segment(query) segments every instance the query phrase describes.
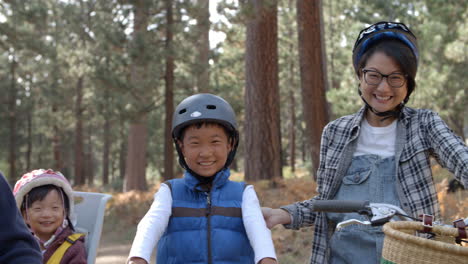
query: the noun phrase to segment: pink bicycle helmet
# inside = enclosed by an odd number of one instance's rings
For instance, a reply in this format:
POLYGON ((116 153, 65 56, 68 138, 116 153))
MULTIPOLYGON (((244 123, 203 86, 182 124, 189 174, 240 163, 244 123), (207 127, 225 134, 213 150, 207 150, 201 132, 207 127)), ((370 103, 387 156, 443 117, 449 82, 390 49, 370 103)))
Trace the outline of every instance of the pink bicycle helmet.
POLYGON ((64 177, 62 173, 50 169, 46 170, 42 169, 38 169, 27 173, 22 176, 20 180, 17 181, 14 187, 13 192, 18 207, 21 211, 21 207, 26 196, 33 188, 37 187, 51 184, 61 188, 66 196, 68 197, 69 207, 67 214, 69 220, 73 223, 75 223, 74 207, 73 196, 73 191, 71 185, 68 180, 64 177))

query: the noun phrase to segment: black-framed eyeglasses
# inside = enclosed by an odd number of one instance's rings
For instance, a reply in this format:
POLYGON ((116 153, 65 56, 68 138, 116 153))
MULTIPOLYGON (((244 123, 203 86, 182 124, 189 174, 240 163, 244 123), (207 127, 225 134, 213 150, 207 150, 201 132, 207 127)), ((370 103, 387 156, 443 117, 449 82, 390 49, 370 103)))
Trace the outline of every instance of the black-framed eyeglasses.
POLYGON ((384 77, 387 79, 387 83, 393 88, 398 88, 402 87, 405 83, 407 78, 407 75, 400 73, 393 73, 386 75, 379 72, 375 70, 363 69, 362 71, 364 75, 364 79, 367 84, 370 85, 379 85, 384 77))

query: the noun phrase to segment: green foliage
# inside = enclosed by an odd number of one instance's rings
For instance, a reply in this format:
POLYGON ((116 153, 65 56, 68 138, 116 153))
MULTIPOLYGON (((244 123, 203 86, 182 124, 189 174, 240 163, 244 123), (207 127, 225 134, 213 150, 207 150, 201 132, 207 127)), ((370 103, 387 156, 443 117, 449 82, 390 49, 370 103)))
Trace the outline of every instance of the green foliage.
MULTIPOLYGON (((148 111, 148 177, 158 181, 164 162, 164 117, 165 33, 166 19, 163 1, 147 1, 149 15, 148 37, 135 42, 132 35, 133 17, 133 6, 120 1, 71 1, 40 0, 36 1, 10 1, 0 4, 0 89, 3 93, 0 102, 0 120, 3 124, 0 133, 0 167, 4 172, 8 171, 10 109, 8 104, 13 83, 17 98, 16 103, 17 166, 19 175, 28 169, 55 166, 53 139, 58 135, 64 171, 73 179, 76 115, 79 109, 83 115, 85 152, 89 155, 96 177, 102 173, 104 138, 103 126, 106 119, 111 125, 110 169, 113 188, 120 187, 120 155, 124 155, 129 124, 140 111, 148 111), (136 88, 130 81, 132 59, 142 54, 148 69, 148 76, 143 76, 136 88), (83 77, 83 98, 81 108, 76 107, 76 89, 79 77, 83 77), (11 76, 12 57, 16 62, 15 79, 11 76), (32 121, 29 135, 28 118, 32 121), (26 167, 29 154, 30 168, 26 167)), ((397 20, 408 24, 418 37, 421 58, 417 78, 417 87, 409 102, 409 106, 434 109, 461 137, 466 126, 467 81, 468 2, 431 0, 372 1, 332 0, 322 1, 327 63, 328 90, 327 94, 332 120, 354 112, 363 105, 357 93, 357 80, 351 64, 352 49, 357 33, 366 25, 381 20, 397 20)), ((299 74, 297 39, 296 6, 294 1, 280 0, 278 4, 278 29, 279 81, 281 105, 283 165, 290 165, 290 146, 296 145, 296 160, 301 164, 311 164, 303 134, 307 132, 302 119, 302 103, 299 74), (297 119, 293 130, 297 136, 292 143, 290 136, 293 116, 297 119)), ((221 95, 231 103, 238 117, 242 140, 244 119, 245 51, 245 23, 252 10, 246 1, 224 1, 218 3, 217 9, 222 19, 211 24, 211 30, 225 33, 226 39, 210 51, 210 92, 221 95)), ((171 51, 175 61, 174 104, 196 91, 198 27, 196 21, 200 11, 194 1, 172 0, 174 11, 174 43, 171 51)), ((238 170, 242 172, 243 146, 241 142, 237 157, 238 170)))

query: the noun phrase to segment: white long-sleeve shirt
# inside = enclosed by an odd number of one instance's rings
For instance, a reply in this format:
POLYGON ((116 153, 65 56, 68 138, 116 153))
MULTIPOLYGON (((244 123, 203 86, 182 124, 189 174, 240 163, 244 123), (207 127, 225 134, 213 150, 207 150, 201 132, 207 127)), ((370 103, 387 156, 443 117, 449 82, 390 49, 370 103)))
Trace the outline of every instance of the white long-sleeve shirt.
MULTIPOLYGON (((167 228, 172 209, 172 197, 170 188, 166 184, 162 184, 159 190, 154 196, 154 200, 149 210, 138 225, 137 232, 135 237, 129 254, 129 258, 134 257, 139 257, 144 259, 150 264, 151 255, 157 244, 167 228)), ((270 230, 267 227, 262 214, 258 198, 252 185, 248 185, 243 192, 242 208, 242 216, 247 235, 255 255, 255 264, 264 258, 276 258, 270 230)))

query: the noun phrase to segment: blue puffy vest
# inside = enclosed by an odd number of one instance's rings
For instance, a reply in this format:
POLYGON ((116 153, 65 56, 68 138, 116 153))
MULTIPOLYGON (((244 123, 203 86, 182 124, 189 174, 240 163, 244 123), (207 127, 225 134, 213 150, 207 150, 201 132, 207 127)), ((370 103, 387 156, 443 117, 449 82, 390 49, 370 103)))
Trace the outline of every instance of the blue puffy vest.
POLYGON ((157 251, 157 264, 254 264, 254 253, 246 234, 242 219, 242 197, 245 184, 228 180, 230 173, 228 168, 219 172, 214 179, 212 188, 210 192, 205 192, 198 185, 198 181, 191 173, 186 172, 183 179, 175 179, 168 181, 172 194, 172 212, 167 229, 159 241, 157 251))

